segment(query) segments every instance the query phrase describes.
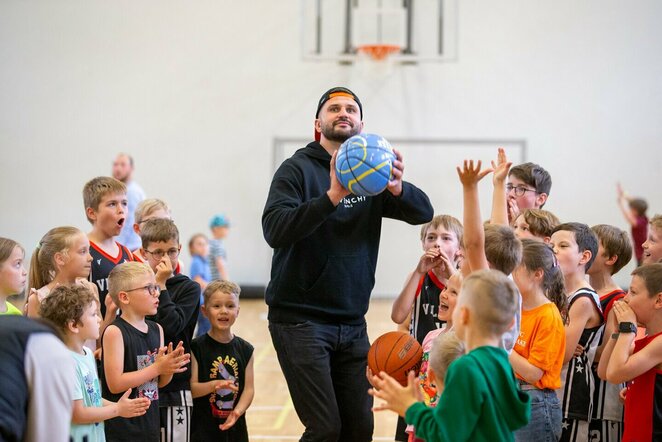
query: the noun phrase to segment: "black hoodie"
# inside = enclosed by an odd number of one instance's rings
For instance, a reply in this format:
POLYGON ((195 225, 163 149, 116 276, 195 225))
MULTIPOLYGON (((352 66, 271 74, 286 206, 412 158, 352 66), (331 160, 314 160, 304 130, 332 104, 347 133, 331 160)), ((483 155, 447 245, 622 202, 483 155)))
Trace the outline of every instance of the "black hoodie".
POLYGON ((430 221, 433 215, 433 209, 426 194, 411 184, 404 182, 402 194, 396 197, 387 191, 372 197, 348 195, 335 208, 326 193, 330 186, 330 156, 318 142, 312 142, 284 162, 274 175, 262 218, 263 233, 268 244, 274 249, 270 281, 265 295, 269 310, 269 321, 294 323, 309 320, 333 323, 361 324, 368 307, 370 294, 374 286, 382 217, 402 220, 410 224, 420 224, 430 221))
MULTIPOLYGON (((165 346, 171 343, 176 347, 179 341, 183 342, 185 353, 191 353, 190 345, 197 321, 200 304, 200 285, 183 274, 178 274, 166 279, 166 290, 162 290, 159 297, 159 306, 156 315, 149 318, 160 324, 163 329, 165 346)), ((183 405, 179 403, 169 403, 170 399, 166 393, 175 391, 174 397, 177 402, 180 397, 179 391, 190 390, 191 367, 189 363, 185 372, 174 374, 171 382, 159 390, 161 395, 160 406, 183 405)))

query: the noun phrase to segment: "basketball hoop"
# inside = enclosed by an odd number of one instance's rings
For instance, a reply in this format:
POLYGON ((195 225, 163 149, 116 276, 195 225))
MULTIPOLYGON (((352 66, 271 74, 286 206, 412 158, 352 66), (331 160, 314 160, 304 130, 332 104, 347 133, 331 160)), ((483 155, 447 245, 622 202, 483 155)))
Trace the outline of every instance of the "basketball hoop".
POLYGON ((362 45, 357 47, 357 52, 366 54, 371 57, 375 61, 381 61, 386 59, 390 55, 401 51, 401 47, 397 45, 379 44, 371 44, 367 45, 362 45))

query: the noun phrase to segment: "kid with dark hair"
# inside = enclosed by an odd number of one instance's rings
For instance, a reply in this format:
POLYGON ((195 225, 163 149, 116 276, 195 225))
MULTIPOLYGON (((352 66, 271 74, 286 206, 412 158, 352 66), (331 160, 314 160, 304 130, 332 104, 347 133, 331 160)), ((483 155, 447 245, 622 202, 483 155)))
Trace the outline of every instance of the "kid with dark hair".
POLYGON ((508 182, 506 189, 508 196, 508 215, 511 222, 515 220, 522 210, 529 208, 542 208, 546 202, 551 190, 552 182, 550 174, 543 168, 535 163, 527 162, 511 168, 508 175, 508 182))
POLYGON ((561 376, 562 388, 556 392, 562 401, 563 419, 564 417, 561 441, 589 440, 589 426, 594 381, 591 369, 596 349, 599 344, 603 323, 599 297, 585 279, 586 273, 595 259, 598 249, 597 238, 587 225, 574 222, 557 225, 551 237, 551 243, 563 275, 568 297, 568 323, 566 327, 566 343, 563 368, 561 376))

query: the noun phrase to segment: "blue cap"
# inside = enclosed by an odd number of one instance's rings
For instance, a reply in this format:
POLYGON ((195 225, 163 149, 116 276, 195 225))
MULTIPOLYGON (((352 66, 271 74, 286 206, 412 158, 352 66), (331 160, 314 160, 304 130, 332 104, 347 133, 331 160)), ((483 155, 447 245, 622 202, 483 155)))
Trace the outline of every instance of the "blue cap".
POLYGON ((224 215, 222 214, 218 214, 214 216, 213 216, 210 221, 210 228, 217 227, 230 227, 230 223, 228 218, 224 215))

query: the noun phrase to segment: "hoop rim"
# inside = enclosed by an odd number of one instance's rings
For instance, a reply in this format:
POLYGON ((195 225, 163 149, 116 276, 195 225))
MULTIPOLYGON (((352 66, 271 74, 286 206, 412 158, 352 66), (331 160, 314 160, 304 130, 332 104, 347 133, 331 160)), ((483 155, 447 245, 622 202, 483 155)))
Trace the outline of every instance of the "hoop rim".
POLYGON ((397 52, 401 51, 402 47, 397 45, 387 44, 365 44, 357 47, 357 53, 364 53, 370 56, 373 60, 378 61, 384 60, 390 55, 397 52))

